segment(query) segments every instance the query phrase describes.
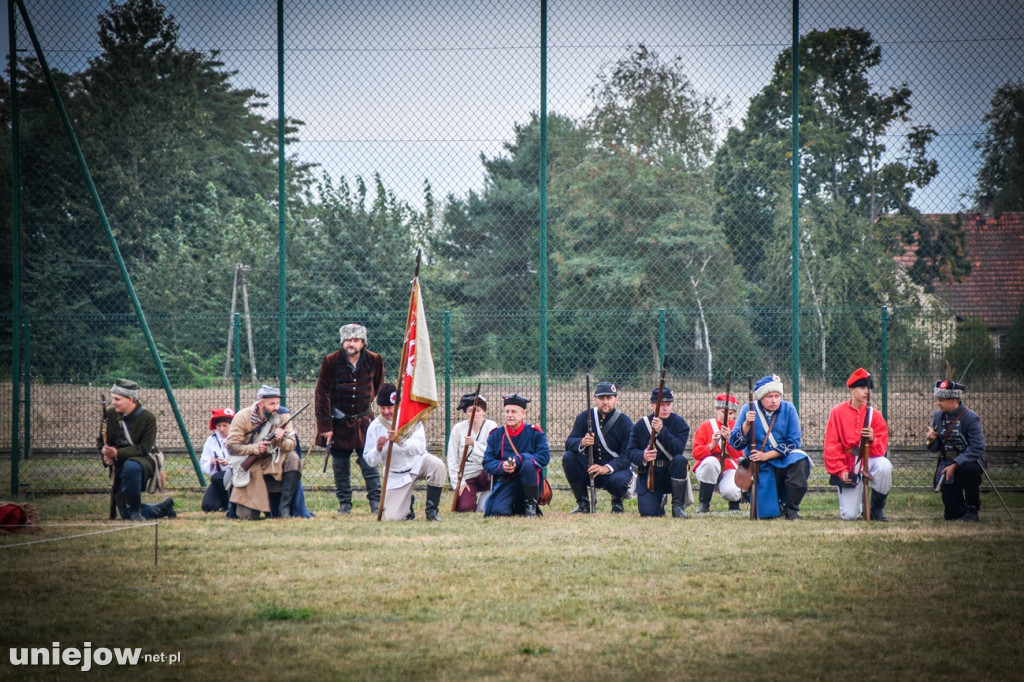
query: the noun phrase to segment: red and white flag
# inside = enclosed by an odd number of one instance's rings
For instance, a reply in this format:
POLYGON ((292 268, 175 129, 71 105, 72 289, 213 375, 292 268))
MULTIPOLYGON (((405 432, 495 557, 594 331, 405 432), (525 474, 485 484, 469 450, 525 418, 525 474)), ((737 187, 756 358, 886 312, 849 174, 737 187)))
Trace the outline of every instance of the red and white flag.
POLYGON ((416 424, 424 420, 438 405, 434 365, 424 309, 422 302, 418 277, 413 279, 407 322, 407 326, 402 355, 405 360, 403 371, 402 386, 397 418, 397 436, 399 440, 406 438, 416 424))

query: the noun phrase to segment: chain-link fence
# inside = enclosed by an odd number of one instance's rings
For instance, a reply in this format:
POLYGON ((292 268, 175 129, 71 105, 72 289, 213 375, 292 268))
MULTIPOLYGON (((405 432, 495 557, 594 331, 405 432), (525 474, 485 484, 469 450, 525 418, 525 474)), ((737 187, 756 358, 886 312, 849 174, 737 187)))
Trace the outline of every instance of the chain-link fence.
MULTIPOLYGON (((800 405, 807 449, 819 460, 827 410, 846 396, 843 380, 858 365, 882 378, 876 398, 890 422, 897 485, 925 485, 930 475, 919 446, 931 410, 930 385, 951 364, 969 368, 969 405, 983 416, 995 480, 1022 485, 1017 459, 1024 445, 1024 412, 1017 401, 1024 373, 1024 291, 1008 285, 1024 270, 1020 229, 1024 181, 1013 157, 1024 145, 1013 125, 1024 118, 1024 18, 1015 3, 801 3, 795 61, 792 3, 373 2, 247 1, 212 3, 22 1, 62 99, 196 451, 205 439, 209 408, 249 404, 260 381, 283 382, 293 408, 310 399, 320 358, 335 348, 340 323, 361 321, 394 377, 415 252, 424 250, 423 287, 445 409, 427 423, 432 450, 440 452, 458 397, 481 381, 492 398, 510 389, 536 397, 529 418, 544 422, 556 453, 583 403, 583 376, 618 383, 624 412, 638 419, 661 364, 680 399, 675 407, 696 429, 731 370, 741 400, 746 376, 778 373, 800 405), (793 220, 793 62, 799 75, 799 199, 793 220), (279 175, 279 118, 283 111, 286 161, 279 175), (993 257, 979 258, 994 233, 1001 239, 993 257)), ((1 103, 5 160, 4 197, 17 185, 21 244, 2 259, 4 288, 20 266, 19 326, 2 317, 4 339, 17 338, 19 364, 0 386, 0 417, 12 424, 13 378, 18 378, 19 418, 0 448, 17 443, 18 484, 35 490, 101 487, 92 446, 99 399, 117 376, 132 376, 145 386, 144 402, 158 413, 174 485, 196 485, 168 400, 35 50, 28 24, 19 12, 14 25, 18 58, 17 102, 6 80, 1 103)), ((330 485, 318 466, 307 466, 306 484, 330 485)), ((827 481, 817 466, 811 484, 827 481)))

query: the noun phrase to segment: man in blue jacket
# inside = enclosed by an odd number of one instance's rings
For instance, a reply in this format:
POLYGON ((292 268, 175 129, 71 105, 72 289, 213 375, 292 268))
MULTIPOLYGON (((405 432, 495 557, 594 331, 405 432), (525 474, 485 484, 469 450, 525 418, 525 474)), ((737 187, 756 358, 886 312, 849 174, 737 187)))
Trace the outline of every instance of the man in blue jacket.
POLYGON ((504 409, 504 427, 493 429, 487 439, 487 446, 483 463, 484 470, 495 480, 494 488, 485 505, 485 517, 520 515, 531 517, 540 517, 539 503, 543 482, 544 468, 549 464, 550 452, 544 433, 539 426, 524 423, 526 407, 530 399, 514 393, 503 397, 504 409))
POLYGON ((936 381, 933 393, 938 408, 933 415, 933 420, 926 437, 928 450, 943 453, 936 472, 936 485, 941 485, 945 520, 960 520, 966 522, 977 522, 980 508, 980 485, 986 461, 984 437, 979 416, 961 403, 966 386, 950 380, 936 381))
POLYGON ((758 466, 758 484, 756 492, 757 515, 759 519, 783 516, 790 520, 803 519, 798 510, 806 493, 811 461, 808 455, 802 450, 800 421, 794 405, 782 399, 783 385, 779 376, 769 375, 756 382, 754 393, 755 399, 753 412, 748 403, 741 407, 730 435, 730 444, 739 451, 749 447, 749 466, 758 466))
POLYGON ((672 413, 674 394, 667 386, 663 390, 659 414, 653 414, 658 402, 658 388, 653 389, 651 396, 651 413, 635 423, 631 431, 628 449, 628 458, 638 469, 636 490, 639 514, 644 517, 665 515, 663 500, 666 495, 672 494, 672 515, 676 518, 688 518, 684 508, 693 501, 688 476, 688 460, 684 455, 690 431, 690 427, 682 416, 672 413), (648 469, 651 465, 655 469, 653 490, 647 488, 648 469), (654 447, 649 447, 652 430, 656 435, 654 447))
POLYGON ((572 513, 590 513, 589 477, 593 476, 595 488, 607 489, 611 495, 611 513, 624 513, 623 499, 626 495, 633 475, 627 455, 630 434, 633 424, 630 418, 616 408, 617 390, 612 382, 598 382, 594 390, 595 406, 590 409, 590 421, 593 431, 588 431, 588 411, 579 414, 565 443, 565 452, 562 459, 563 469, 577 504, 572 513), (587 450, 593 447, 593 465, 588 467, 589 456, 587 450))

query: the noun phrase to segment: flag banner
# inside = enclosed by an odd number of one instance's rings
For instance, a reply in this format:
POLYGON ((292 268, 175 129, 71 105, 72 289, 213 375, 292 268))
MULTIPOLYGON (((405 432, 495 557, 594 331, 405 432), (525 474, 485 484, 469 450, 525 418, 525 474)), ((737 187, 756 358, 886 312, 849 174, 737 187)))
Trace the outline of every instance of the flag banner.
POLYGON ((419 281, 416 277, 413 282, 407 321, 407 330, 402 353, 405 361, 398 414, 397 433, 398 440, 404 440, 417 424, 426 419, 438 405, 434 366, 425 313, 422 302, 419 281))

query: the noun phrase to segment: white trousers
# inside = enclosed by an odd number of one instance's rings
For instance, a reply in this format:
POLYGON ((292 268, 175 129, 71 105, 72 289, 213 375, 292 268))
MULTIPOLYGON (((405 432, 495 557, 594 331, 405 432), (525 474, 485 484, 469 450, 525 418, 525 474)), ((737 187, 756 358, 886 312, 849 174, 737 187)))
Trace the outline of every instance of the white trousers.
POLYGON ((736 471, 728 468, 723 474, 718 457, 708 456, 703 459, 694 471, 697 480, 702 483, 717 484, 717 491, 722 498, 730 502, 735 502, 740 500, 742 492, 734 482, 736 471))
MULTIPOLYGON (((854 520, 862 517, 863 513, 863 479, 861 478, 855 487, 846 487, 838 489, 838 496, 840 516, 842 520, 854 520)), ((869 487, 881 494, 888 494, 891 487, 892 477, 892 463, 885 457, 870 457, 869 462, 869 472, 874 480, 869 482, 869 487)))

